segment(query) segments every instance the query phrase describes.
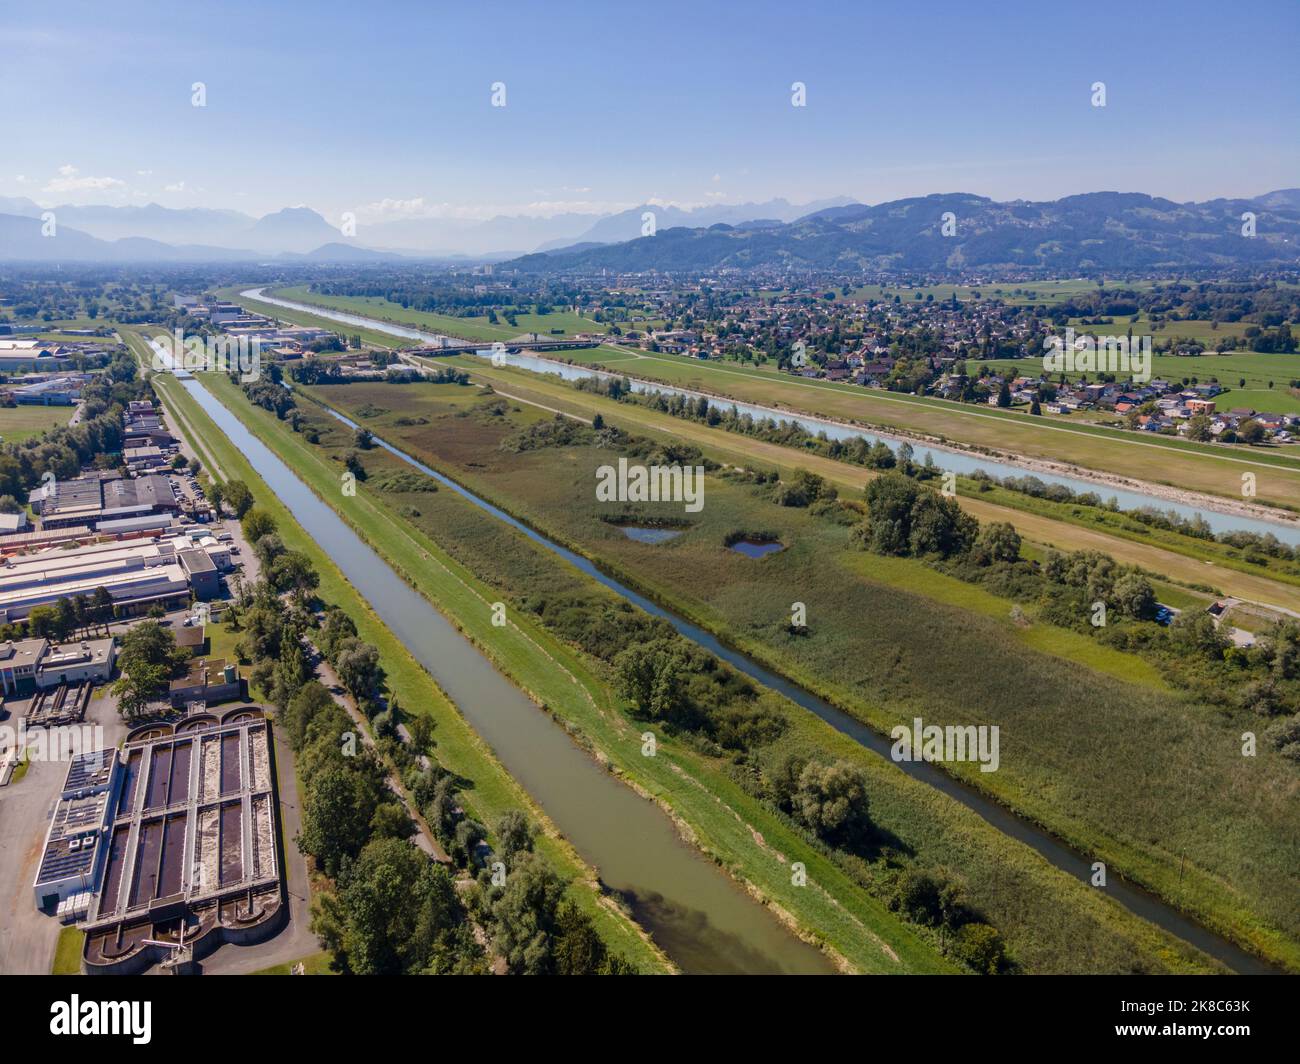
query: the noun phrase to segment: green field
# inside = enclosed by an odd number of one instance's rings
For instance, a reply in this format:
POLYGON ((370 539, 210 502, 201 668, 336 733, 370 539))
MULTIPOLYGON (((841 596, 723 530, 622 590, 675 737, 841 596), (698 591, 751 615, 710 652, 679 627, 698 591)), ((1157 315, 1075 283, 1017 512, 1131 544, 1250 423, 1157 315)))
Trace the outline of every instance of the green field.
POLYGON ((465 317, 443 315, 406 308, 380 297, 339 297, 311 292, 306 285, 268 290, 268 295, 288 300, 314 304, 328 308, 362 314, 400 324, 424 328, 469 340, 509 340, 526 333, 538 332, 544 340, 551 336, 553 330, 561 330, 560 336, 570 336, 580 332, 605 333, 609 326, 566 310, 557 310, 548 314, 520 313, 516 315, 517 326, 510 327, 501 315, 499 325, 490 323, 486 315, 465 317))
POLYGON ((76 408, 72 406, 21 405, 14 407, 0 407, 0 440, 9 443, 18 443, 35 436, 40 435, 51 429, 68 423, 76 408))
MULTIPOLYGON (((1152 377, 1178 384, 1185 379, 1206 383, 1216 381, 1227 390, 1215 399, 1219 410, 1248 407, 1267 412, 1300 413, 1300 399, 1290 388, 1290 381, 1300 378, 1300 355, 1247 352, 1233 352, 1220 355, 1208 352, 1195 357, 1155 354, 1152 360, 1152 377)), ((1003 359, 977 363, 1019 375, 1038 376, 1042 365, 1035 359, 1003 359)))
MULTIPOLYGON (((780 618, 788 613, 791 592, 754 583, 754 563, 708 545, 716 540, 704 527, 717 531, 736 525, 737 513, 719 506, 711 494, 708 518, 665 549, 634 544, 602 523, 592 532, 590 496, 573 495, 574 486, 589 482, 579 472, 587 458, 579 451, 505 457, 492 446, 492 436, 505 428, 488 431, 471 419, 457 418, 444 407, 448 401, 438 388, 353 385, 342 388, 319 388, 312 391, 331 402, 342 403, 353 413, 371 410, 369 422, 375 430, 438 465, 565 542, 599 559, 607 568, 669 602, 751 651, 761 647, 750 638, 756 629, 767 635, 780 629, 780 618), (425 417, 429 424, 407 428, 394 423, 399 417, 425 417), (725 607, 729 624, 719 623, 718 615, 725 607), (700 596, 710 599, 710 606, 700 606, 700 596)), ((924 607, 913 590, 894 592, 891 579, 878 579, 871 573, 871 600, 856 601, 858 580, 845 580, 845 570, 833 566, 820 580, 805 562, 826 552, 825 529, 801 525, 811 540, 776 556, 783 561, 800 556, 794 594, 811 605, 816 600, 826 641, 845 639, 840 617, 862 618, 860 629, 851 633, 855 660, 871 660, 880 655, 897 662, 900 655, 912 657, 905 629, 920 624, 941 639, 946 625, 955 624, 965 633, 963 659, 971 655, 981 660, 962 665, 947 681, 934 675, 930 686, 944 691, 943 700, 934 699, 932 690, 899 695, 926 707, 929 714, 961 713, 952 706, 967 704, 976 693, 1000 682, 991 677, 1020 674, 1001 656, 1028 654, 1030 660, 1045 660, 1034 647, 1065 657, 1083 652, 1069 645, 1069 633, 1045 629, 1026 638, 1022 650, 1007 645, 1007 617, 972 618, 929 599, 924 607), (967 669, 973 665, 982 679, 970 688, 967 669), (870 645, 882 637, 890 644, 888 650, 875 650, 870 645), (968 695, 963 702, 948 704, 959 690, 968 695), (903 650, 896 650, 890 632, 903 639, 903 650), (888 615, 875 622, 883 603, 888 605, 888 615), (991 654, 999 655, 996 663, 987 658, 991 654)), ((419 503, 421 514, 414 522, 436 521, 440 543, 472 535, 462 552, 475 565, 501 572, 495 583, 511 584, 515 558, 526 572, 538 565, 523 548, 483 540, 478 532, 466 532, 464 515, 445 515, 440 521, 428 512, 433 504, 419 503)), ((1099 674, 1088 679, 1106 693, 1119 695, 1105 719, 1091 727, 1109 728, 1125 717, 1156 712, 1166 694, 1158 691, 1159 679, 1147 671, 1150 695, 1131 683, 1115 687, 1099 673, 1122 670, 1121 655, 1099 654, 1091 662, 1099 674)), ((1053 734, 1062 726, 1065 702, 1059 714, 1048 705, 1030 711, 1051 718, 1038 724, 1031 735, 1024 727, 1029 718, 1012 727, 1043 764, 1039 771, 1044 779, 1059 774, 1065 751, 1043 751, 1043 744, 1053 745, 1043 727, 1053 734)), ((817 652, 815 668, 790 670, 808 685, 819 686, 807 673, 835 677, 843 672, 842 652, 833 649, 829 658, 817 652)), ((991 913, 997 904, 996 921, 1001 928, 1004 909, 1019 911, 1027 901, 1018 895, 1013 902, 1002 892, 989 888, 991 913)), ((1074 692, 1068 699, 1073 710, 1088 718, 1097 696, 1074 692)), ((904 815, 905 827, 889 825, 894 832, 911 844, 918 825, 904 815)), ((908 680, 939 671, 928 665, 904 669, 908 680)), ((806 516, 782 510, 781 519, 809 521, 806 516)), ((1137 864, 1150 863, 1144 853, 1124 853, 1137 864)), ((1034 675, 1051 675, 1052 670, 1039 665, 1028 670, 1034 675)), ((539 414, 522 410, 511 418, 535 419, 539 414)), ((1127 793, 1122 800, 1114 795, 1112 804, 1122 807, 1134 795, 1127 793)), ((861 677, 852 682, 856 692, 870 683, 861 677)), ((718 489, 726 496, 740 490, 726 484, 718 489)), ((1097 742, 1092 729, 1077 742, 1097 742)), ((1213 892, 1213 879, 1196 884, 1213 892)), ((1148 822, 1153 810, 1147 804, 1141 813, 1148 822)), ((953 584, 948 593, 964 593, 962 586, 953 584)), ((1162 824, 1172 811, 1166 808, 1158 818, 1162 824)), ((1086 664, 1075 660, 1075 675, 1086 664)), ((345 437, 329 446, 347 446, 345 437)), ((994 601, 988 613, 1002 612, 994 601)), ((1063 691, 1045 701, 1066 698, 1063 691)), ((773 527, 769 515, 761 527, 773 527)), ((850 555, 854 563, 864 556, 850 555)), ((440 509, 442 492, 435 498, 440 509)), ((1024 927, 1021 935, 1033 937, 1024 927)))
POLYGON ((60 930, 51 971, 52 975, 82 975, 81 965, 85 933, 77 926, 66 926, 60 930))

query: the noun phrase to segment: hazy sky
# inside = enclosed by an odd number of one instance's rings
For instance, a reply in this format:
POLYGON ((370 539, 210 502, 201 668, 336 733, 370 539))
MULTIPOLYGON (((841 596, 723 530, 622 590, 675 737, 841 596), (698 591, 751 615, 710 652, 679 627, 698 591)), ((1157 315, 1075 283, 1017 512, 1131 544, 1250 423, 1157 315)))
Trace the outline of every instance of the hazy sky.
POLYGON ((254 214, 305 203, 332 218, 349 209, 367 220, 417 213, 495 214, 617 209, 650 200, 684 204, 846 195, 868 202, 949 190, 1031 200, 1102 189, 1148 192, 1180 200, 1247 195, 1300 184, 1300 2, 1173 3, 1142 0, 1114 3, 783 2, 595 3, 538 2, 372 3, 61 3, 0 1, 0 114, 4 114, 0 193, 43 203, 147 203, 234 208, 254 214), (791 85, 807 85, 807 107, 791 106, 791 85), (1091 106, 1092 84, 1105 82, 1107 107, 1091 106), (207 106, 191 106, 193 82, 206 84, 207 106), (506 107, 491 106, 492 83, 505 83, 506 107))

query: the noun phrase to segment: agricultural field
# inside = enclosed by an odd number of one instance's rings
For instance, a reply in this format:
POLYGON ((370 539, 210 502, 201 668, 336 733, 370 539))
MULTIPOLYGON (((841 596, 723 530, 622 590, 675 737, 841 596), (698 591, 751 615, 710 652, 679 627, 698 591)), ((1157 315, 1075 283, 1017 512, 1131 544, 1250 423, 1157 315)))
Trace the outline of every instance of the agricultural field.
POLYGON ((69 422, 76 408, 72 406, 21 405, 13 407, 0 407, 0 442, 18 443, 69 422))
MULTIPOLYGON (((1245 400, 1246 396, 1266 395, 1289 410, 1300 412, 1300 400, 1290 389, 1290 381, 1300 379, 1300 355, 1236 351, 1220 354, 1207 351, 1197 356, 1180 356, 1169 354, 1154 354, 1152 360, 1152 376, 1172 382, 1188 381, 1202 383, 1216 382, 1229 391, 1215 400, 1224 408, 1247 406, 1268 409, 1255 402, 1245 400)), ((975 365, 1020 375, 1037 376, 1042 364, 1034 358, 981 361, 975 365)), ((1067 375, 1068 379, 1077 380, 1079 375, 1067 375)), ((1103 326, 1088 331, 1102 331, 1103 326)))
POLYGON ((517 327, 508 325, 501 314, 499 324, 491 324, 486 315, 465 317, 443 315, 411 309, 378 297, 347 297, 324 295, 310 291, 306 285, 269 290, 267 294, 283 299, 315 304, 326 308, 357 313, 469 340, 509 340, 526 333, 537 332, 544 338, 552 336, 571 336, 580 332, 605 333, 608 326, 565 309, 541 315, 521 312, 516 315, 517 327))
POLYGON ((1276 756, 1242 759, 1236 737, 1248 721, 1161 688, 1157 677, 1098 658, 1090 661, 1049 629, 1027 640, 1009 633, 1010 605, 1001 617, 989 602, 957 601, 961 587, 938 587, 919 567, 910 581, 847 546, 848 529, 802 510, 774 506, 747 486, 712 476, 708 482, 708 504, 678 539, 653 547, 632 541, 600 519, 592 491, 594 466, 609 461, 609 452, 581 446, 511 454, 499 442, 538 415, 522 411, 468 419, 426 386, 354 385, 312 390, 324 400, 341 405, 379 432, 742 648, 883 730, 923 710, 928 718, 999 725, 1003 735, 1003 768, 973 782, 1220 929, 1275 956, 1300 956, 1298 915, 1286 903, 1296 862, 1295 766, 1276 756), (725 549, 722 538, 735 529, 772 530, 786 549, 759 562, 725 549), (787 627, 791 601, 807 603, 811 637, 793 637, 787 627))

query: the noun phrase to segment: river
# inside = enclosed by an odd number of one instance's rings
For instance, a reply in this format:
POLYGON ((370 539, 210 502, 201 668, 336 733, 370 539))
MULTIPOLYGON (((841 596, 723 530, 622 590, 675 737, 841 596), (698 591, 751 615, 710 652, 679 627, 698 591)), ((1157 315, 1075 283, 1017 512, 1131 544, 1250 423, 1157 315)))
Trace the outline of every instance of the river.
MULTIPOLYGON (((1066 486, 1077 493, 1092 492, 1104 499, 1114 498, 1121 509, 1127 510, 1151 507, 1190 519, 1200 516, 1214 532, 1243 531, 1273 535, 1286 544, 1300 547, 1300 522, 1249 517, 1214 509, 1211 505, 1197 506, 1137 490, 1119 489, 1082 478, 1049 473, 1004 460, 998 460, 963 451, 934 446, 914 445, 915 461, 924 462, 929 455, 939 468, 966 475, 981 469, 998 478, 1033 476, 1044 482, 1066 486)), ((861 437, 873 443, 880 439, 896 446, 898 439, 880 436, 844 423, 733 400, 720 400, 715 396, 703 396, 715 404, 723 402, 759 420, 768 417, 791 422, 814 434, 823 432, 832 440, 846 440, 861 437)), ((358 315, 267 296, 261 287, 240 292, 243 297, 394 335, 428 344, 451 338, 358 315)), ((621 374, 568 364, 534 355, 508 353, 499 357, 509 365, 570 380, 585 378, 619 378, 621 374)), ((632 380, 633 391, 700 397, 703 393, 670 385, 632 380)))

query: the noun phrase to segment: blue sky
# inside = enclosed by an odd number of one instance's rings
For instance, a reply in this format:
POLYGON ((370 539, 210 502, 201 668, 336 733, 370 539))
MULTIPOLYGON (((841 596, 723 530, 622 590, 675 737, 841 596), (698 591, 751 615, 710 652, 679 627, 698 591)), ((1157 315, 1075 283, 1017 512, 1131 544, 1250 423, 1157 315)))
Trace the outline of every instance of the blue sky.
POLYGON ((104 202, 226 207, 254 213, 305 203, 331 216, 350 209, 369 219, 415 213, 533 213, 618 208, 650 200, 683 204, 848 195, 867 203, 946 190, 1034 200, 1099 189, 1142 191, 1181 200, 1252 194, 1300 184, 1300 5, 1292 0, 1231 3, 746 3, 347 3, 30 3, 5 0, 0 25, 0 100, 5 120, 0 195, 29 197, 43 204, 104 202), (491 83, 505 82, 507 107, 491 107, 491 83), (1106 82, 1107 107, 1091 107, 1091 85, 1106 82), (207 107, 191 107, 191 84, 206 83, 207 107), (790 106, 794 81, 807 85, 807 107, 790 106))

